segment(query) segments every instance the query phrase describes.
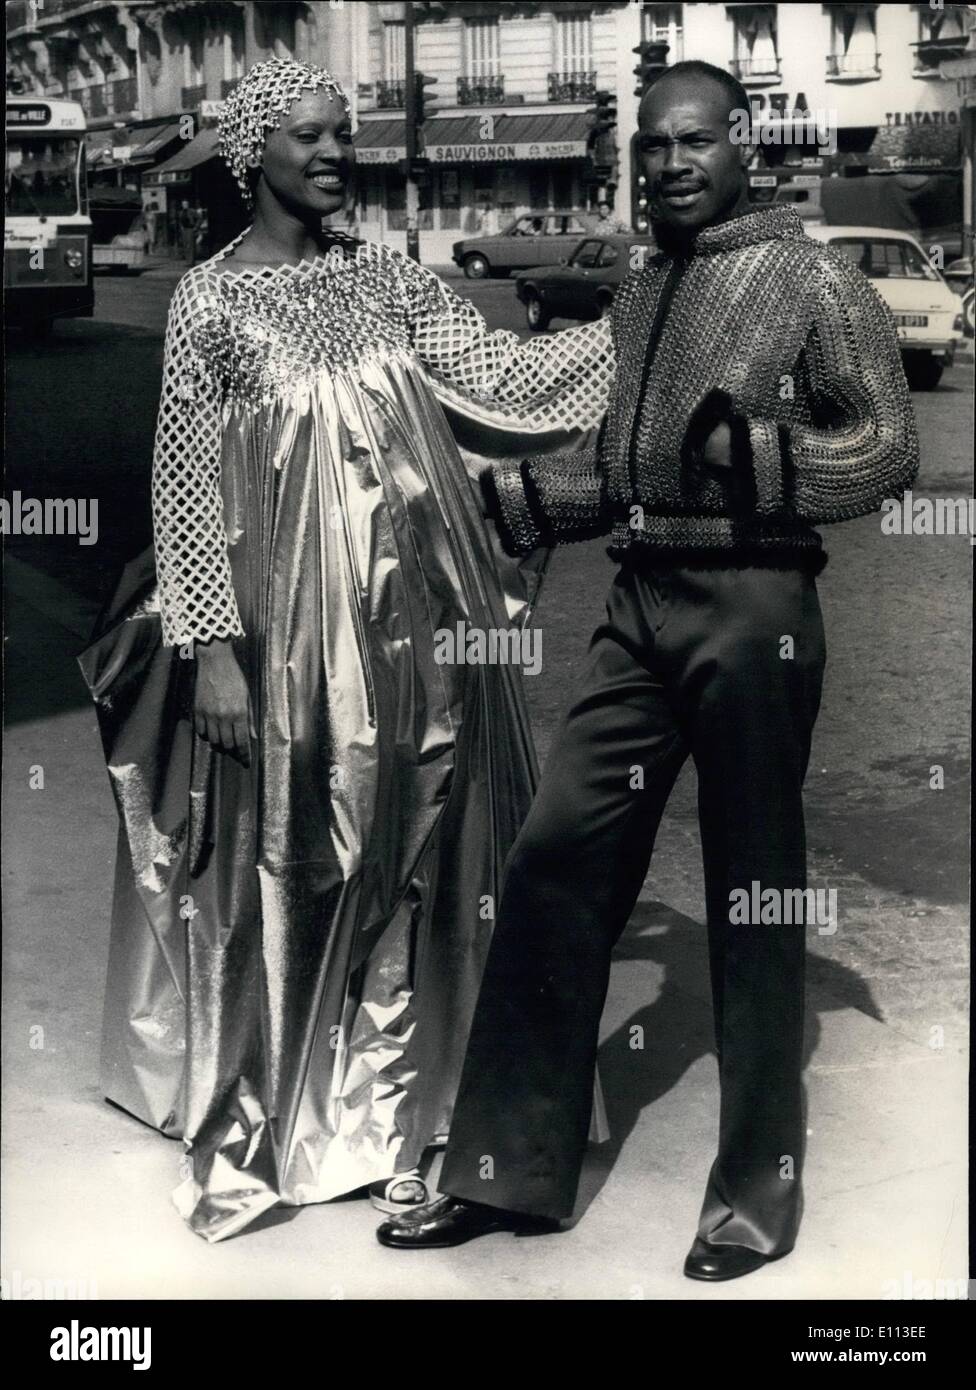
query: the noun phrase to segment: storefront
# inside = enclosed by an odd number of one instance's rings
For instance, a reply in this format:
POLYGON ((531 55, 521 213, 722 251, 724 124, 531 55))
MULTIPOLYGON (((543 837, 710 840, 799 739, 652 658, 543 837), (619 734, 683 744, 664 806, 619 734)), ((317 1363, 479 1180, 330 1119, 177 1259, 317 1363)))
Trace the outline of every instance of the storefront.
MULTIPOLYGON (((464 237, 502 230, 516 215, 531 209, 584 209, 590 204, 595 183, 587 142, 590 119, 585 111, 518 115, 484 112, 434 118, 425 125, 425 152, 430 169, 419 185, 420 256, 425 264, 449 263, 454 242, 464 237)), ((406 157, 404 120, 366 116, 356 133, 359 234, 406 249, 406 183, 398 163, 406 157)))
POLYGON ((246 226, 247 214, 235 183, 217 149, 217 130, 209 126, 202 129, 169 159, 145 175, 143 182, 143 193, 154 197, 166 221, 168 241, 175 246, 179 243, 178 218, 184 203, 200 209, 204 216, 205 244, 209 251, 220 249, 246 226))

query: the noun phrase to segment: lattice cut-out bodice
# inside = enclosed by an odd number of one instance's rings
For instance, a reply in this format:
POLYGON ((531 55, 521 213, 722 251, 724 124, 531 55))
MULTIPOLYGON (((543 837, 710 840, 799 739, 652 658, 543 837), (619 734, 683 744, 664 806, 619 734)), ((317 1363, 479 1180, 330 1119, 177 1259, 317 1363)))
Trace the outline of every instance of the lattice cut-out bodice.
POLYGON ((232 403, 255 411, 289 398, 325 374, 354 372, 358 363, 399 352, 413 356, 443 397, 471 403, 487 423, 532 432, 588 428, 598 421, 605 410, 615 357, 605 321, 523 343, 509 331, 489 331, 478 311, 430 272, 386 247, 339 238, 326 254, 293 267, 236 267, 228 250, 190 271, 179 283, 170 309, 153 475, 153 506, 164 637, 170 645, 243 633, 232 587, 220 493, 221 442, 225 407, 232 403))

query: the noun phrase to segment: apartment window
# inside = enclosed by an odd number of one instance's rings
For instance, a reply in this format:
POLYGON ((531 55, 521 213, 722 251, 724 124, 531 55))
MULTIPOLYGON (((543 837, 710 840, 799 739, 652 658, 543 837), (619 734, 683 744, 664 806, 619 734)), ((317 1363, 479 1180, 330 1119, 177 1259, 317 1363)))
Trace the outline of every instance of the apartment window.
POLYGON ((203 37, 201 32, 196 29, 186 34, 183 46, 184 72, 184 86, 188 88, 196 87, 203 84, 204 79, 203 54, 203 37))
POLYGON ((499 75, 500 59, 498 21, 493 18, 465 21, 465 47, 466 77, 473 79, 495 78, 499 75))
POLYGON ((642 40, 646 41, 667 43, 669 47, 667 58, 668 63, 674 63, 683 60, 683 43, 682 4, 654 4, 645 4, 642 14, 642 40))
POLYGON ((880 75, 880 56, 877 49, 874 5, 831 5, 831 50, 828 56, 827 76, 836 78, 863 79, 880 75))
POLYGON ((383 23, 383 78, 388 82, 402 81, 405 76, 405 24, 401 21, 383 23))
POLYGON ((777 12, 775 5, 738 6, 732 13, 734 36, 734 50, 733 67, 740 80, 769 78, 779 80, 779 61, 777 49, 777 12))
POLYGON ((244 69, 243 52, 243 35, 239 28, 235 26, 224 31, 222 38, 223 80, 228 83, 236 82, 243 74, 244 69))
POLYGON ((555 65, 558 72, 565 74, 575 74, 588 73, 591 68, 591 16, 587 15, 559 15, 556 21, 556 42, 555 65))
POLYGON ((918 5, 918 41, 915 45, 915 72, 927 75, 938 75, 939 66, 943 59, 961 56, 968 48, 968 30, 969 18, 965 6, 949 5, 935 9, 927 5, 918 5))

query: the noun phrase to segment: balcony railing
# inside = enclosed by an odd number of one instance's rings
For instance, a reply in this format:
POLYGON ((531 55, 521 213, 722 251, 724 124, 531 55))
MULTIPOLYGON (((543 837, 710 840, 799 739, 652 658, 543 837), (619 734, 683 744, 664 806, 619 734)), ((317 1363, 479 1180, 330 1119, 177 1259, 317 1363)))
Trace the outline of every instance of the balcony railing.
POLYGON ((778 58, 742 59, 735 58, 731 62, 731 67, 734 74, 740 81, 757 80, 763 78, 767 78, 772 81, 780 81, 780 66, 778 58))
POLYGON ((377 82, 377 107, 385 109, 403 109, 405 104, 405 79, 386 79, 377 82))
POLYGON ((937 70, 942 60, 961 56, 968 50, 968 36, 950 36, 930 38, 910 45, 915 49, 915 72, 937 70))
POLYGON ((873 55, 845 55, 831 54, 827 55, 826 78, 867 78, 880 76, 880 52, 873 55))
POLYGON ((234 77, 232 78, 222 79, 220 86, 220 91, 221 99, 226 98, 233 91, 240 81, 240 77, 234 77))
POLYGON ((504 81, 503 76, 469 77, 462 76, 457 79, 458 106, 479 106, 499 104, 505 100, 504 81))
POLYGON ((596 94, 596 82, 597 74, 593 72, 549 72, 548 77, 548 100, 552 102, 583 102, 594 101, 596 94))
POLYGON ((181 103, 184 110, 194 110, 199 107, 200 103, 207 99, 207 85, 205 83, 181 88, 181 103))

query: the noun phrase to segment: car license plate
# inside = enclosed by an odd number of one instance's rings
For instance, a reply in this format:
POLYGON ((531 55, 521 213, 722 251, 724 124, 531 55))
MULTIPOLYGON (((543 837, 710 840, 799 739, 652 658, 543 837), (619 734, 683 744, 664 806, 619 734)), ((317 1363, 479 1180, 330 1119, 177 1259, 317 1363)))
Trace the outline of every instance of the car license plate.
POLYGON ((894 320, 897 327, 914 328, 928 326, 928 316, 923 314, 895 314, 894 320))

